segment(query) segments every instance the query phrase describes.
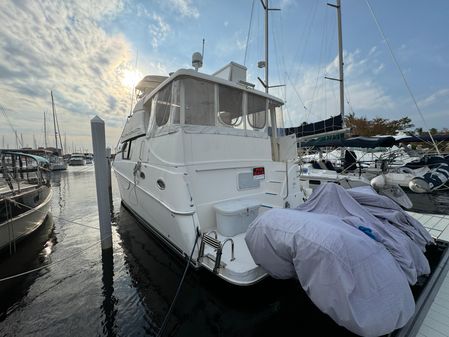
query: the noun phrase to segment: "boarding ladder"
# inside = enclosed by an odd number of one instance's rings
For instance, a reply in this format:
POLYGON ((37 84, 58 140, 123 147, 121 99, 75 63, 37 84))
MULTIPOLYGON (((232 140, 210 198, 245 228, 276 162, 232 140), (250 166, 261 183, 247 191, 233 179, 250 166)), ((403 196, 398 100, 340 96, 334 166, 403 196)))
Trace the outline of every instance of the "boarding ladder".
POLYGON ((210 232, 202 233, 200 247, 197 260, 199 263, 203 262, 204 258, 208 258, 214 261, 214 265, 213 270, 214 273, 218 274, 219 268, 223 268, 227 265, 223 263, 222 264, 221 260, 223 248, 227 242, 231 242, 231 261, 235 261, 234 250, 234 242, 232 238, 228 238, 223 242, 217 239, 217 231, 212 231, 210 232), (205 255, 205 246, 207 245, 213 248, 216 256, 209 254, 205 255))

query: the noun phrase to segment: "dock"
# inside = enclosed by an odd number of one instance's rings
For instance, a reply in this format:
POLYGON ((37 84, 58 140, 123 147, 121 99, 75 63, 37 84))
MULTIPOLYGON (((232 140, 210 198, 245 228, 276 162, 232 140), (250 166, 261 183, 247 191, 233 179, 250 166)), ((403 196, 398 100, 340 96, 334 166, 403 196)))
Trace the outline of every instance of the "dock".
MULTIPOLYGON (((449 337, 449 252, 447 249, 441 260, 437 269, 432 276, 424 292, 418 300, 416 304, 416 311, 414 316, 407 325, 393 336, 398 337, 449 337)), ((449 244, 449 215, 439 215, 407 212, 423 224, 435 240, 443 244, 449 244)))

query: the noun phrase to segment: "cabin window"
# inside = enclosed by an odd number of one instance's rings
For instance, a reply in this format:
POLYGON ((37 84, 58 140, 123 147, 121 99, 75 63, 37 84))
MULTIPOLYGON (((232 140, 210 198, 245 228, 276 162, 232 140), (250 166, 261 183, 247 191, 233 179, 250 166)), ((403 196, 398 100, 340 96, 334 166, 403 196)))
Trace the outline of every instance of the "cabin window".
POLYGON ((156 126, 163 126, 168 122, 170 114, 171 98, 171 94, 172 84, 170 83, 159 91, 156 97, 155 112, 156 126))
POLYGON ((176 124, 180 124, 180 80, 176 80, 172 82, 172 94, 171 105, 171 109, 170 113, 173 119, 173 123, 176 124))
POLYGON ((132 141, 131 140, 124 142, 122 145, 122 150, 121 148, 122 155, 122 159, 130 159, 131 155, 131 145, 132 141))
POLYGON ((183 82, 185 94, 185 124, 196 125, 204 125, 215 126, 214 98, 214 85, 207 81, 189 78, 185 78, 183 82))
POLYGON ((247 120, 248 122, 247 129, 251 129, 255 130, 264 128, 266 124, 266 119, 267 101, 264 97, 248 93, 247 96, 247 120))
POLYGON ((219 94, 219 101, 218 118, 221 123, 225 125, 234 127, 239 126, 242 122, 243 108, 242 110, 243 93, 241 90, 233 88, 220 85, 218 88, 219 94))

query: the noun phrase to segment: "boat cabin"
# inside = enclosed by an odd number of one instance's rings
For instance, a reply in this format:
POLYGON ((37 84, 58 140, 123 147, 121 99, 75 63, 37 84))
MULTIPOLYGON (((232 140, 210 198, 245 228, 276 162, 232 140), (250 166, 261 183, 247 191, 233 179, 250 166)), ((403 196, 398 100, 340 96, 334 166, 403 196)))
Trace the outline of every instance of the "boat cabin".
MULTIPOLYGON (((279 152, 274 140, 280 136, 276 132, 283 127, 282 101, 275 97, 253 89, 246 81, 246 75, 235 78, 231 81, 218 76, 228 75, 236 65, 231 63, 228 72, 220 71, 215 75, 206 75, 193 70, 182 69, 171 75, 168 79, 160 76, 155 76, 152 83, 158 80, 162 81, 150 94, 147 87, 141 84, 139 88, 143 90, 136 95, 140 98, 126 124, 121 137, 121 147, 119 151, 123 150, 124 158, 129 158, 131 153, 133 140, 145 135, 149 138, 155 138, 176 132, 183 128, 186 133, 217 135, 252 138, 268 140, 270 136, 273 140, 267 147, 269 154, 265 152, 265 157, 275 160, 279 160, 279 152)), ((152 76, 146 76, 143 81, 150 82, 152 76)), ((250 146, 254 152, 260 151, 253 147, 253 142, 250 146)), ((229 145, 225 139, 225 146, 229 145)))

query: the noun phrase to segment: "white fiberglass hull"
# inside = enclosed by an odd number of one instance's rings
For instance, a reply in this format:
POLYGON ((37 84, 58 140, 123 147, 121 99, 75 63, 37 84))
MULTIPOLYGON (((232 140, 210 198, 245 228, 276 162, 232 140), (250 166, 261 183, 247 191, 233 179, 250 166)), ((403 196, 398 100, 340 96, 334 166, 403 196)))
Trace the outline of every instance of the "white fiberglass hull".
MULTIPOLYGON (((190 256, 194 245, 198 226, 198 217, 194 210, 188 212, 175 210, 141 186, 137 184, 115 169, 116 176, 123 204, 139 219, 141 223, 158 237, 164 243, 182 257, 190 256)), ((216 273, 219 277, 230 283, 243 286, 254 284, 267 276, 266 271, 254 263, 244 239, 245 232, 232 237, 235 249, 233 258, 230 244, 224 247, 221 259, 222 268, 216 273)), ((215 256, 216 252, 210 247, 206 246, 203 259, 199 262, 197 258, 201 239, 198 239, 191 263, 196 267, 204 267, 210 271, 214 271, 215 256)), ((223 242, 228 238, 218 234, 218 240, 223 242)))
POLYGON ((188 254, 192 248, 195 236, 194 227, 195 227, 193 217, 194 212, 181 212, 171 209, 166 205, 140 186, 135 184, 116 170, 116 176, 122 200, 125 206, 145 222, 144 224, 166 241, 181 254, 188 254))

